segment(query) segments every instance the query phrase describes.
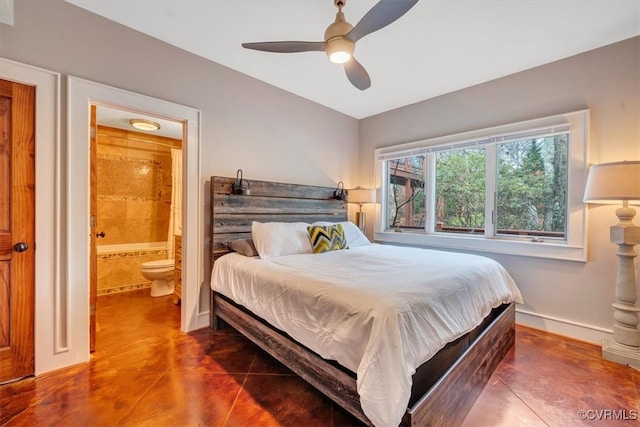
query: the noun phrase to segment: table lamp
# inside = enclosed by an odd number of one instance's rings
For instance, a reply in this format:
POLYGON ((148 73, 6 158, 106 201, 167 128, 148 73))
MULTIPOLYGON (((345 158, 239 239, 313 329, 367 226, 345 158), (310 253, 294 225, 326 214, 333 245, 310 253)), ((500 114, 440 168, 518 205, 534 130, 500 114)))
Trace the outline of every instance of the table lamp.
POLYGON ((348 203, 355 203, 359 205, 359 210, 356 216, 356 223, 360 229, 364 232, 365 228, 366 220, 365 212, 362 212, 362 205, 366 203, 375 203, 376 199, 376 189, 367 189, 360 187, 356 187, 348 190, 348 203))

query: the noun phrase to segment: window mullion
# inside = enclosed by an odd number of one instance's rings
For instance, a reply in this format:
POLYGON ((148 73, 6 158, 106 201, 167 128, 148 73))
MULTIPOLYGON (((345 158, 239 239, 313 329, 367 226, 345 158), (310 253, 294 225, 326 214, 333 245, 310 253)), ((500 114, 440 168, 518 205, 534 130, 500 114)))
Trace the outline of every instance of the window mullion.
POLYGON ((485 159, 486 163, 485 192, 485 237, 494 237, 496 233, 496 217, 497 213, 496 204, 497 182, 497 148, 495 144, 486 145, 486 155, 485 159))
POLYGON ((425 231, 428 233, 435 233, 435 227, 436 209, 437 205, 435 197, 436 166, 436 155, 433 153, 427 153, 425 161, 426 165, 425 182, 425 231))
MULTIPOLYGON (((380 169, 381 183, 383 183, 381 186, 381 194, 380 196, 382 201, 388 201, 389 187, 389 170, 388 172, 389 164, 386 160, 385 162, 380 162, 380 169)), ((379 227, 381 231, 387 228, 389 213, 388 202, 384 202, 386 203, 382 203, 380 215, 379 227)))

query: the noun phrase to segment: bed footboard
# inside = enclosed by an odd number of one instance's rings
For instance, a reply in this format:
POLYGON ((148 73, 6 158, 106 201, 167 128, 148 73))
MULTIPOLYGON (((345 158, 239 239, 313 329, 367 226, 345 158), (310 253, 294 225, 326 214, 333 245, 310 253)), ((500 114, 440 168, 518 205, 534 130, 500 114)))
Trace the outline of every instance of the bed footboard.
POLYGON ((360 407, 359 396, 356 390, 356 381, 355 376, 326 361, 318 355, 254 316, 246 310, 233 303, 223 296, 216 294, 214 298, 214 308, 216 321, 222 321, 237 330, 254 343, 328 397, 367 425, 372 425, 360 407))
POLYGON ((511 303, 478 337, 463 354, 440 379, 413 407, 409 408, 401 426, 456 426, 462 423, 494 371, 509 350, 515 343, 515 304, 511 303))
MULTIPOLYGON (((515 306, 513 302, 504 309, 482 330, 444 374, 429 389, 420 391, 420 397, 407 411, 400 426, 456 426, 461 424, 497 366, 515 342, 515 306)), ((212 328, 217 321, 231 326, 343 408, 367 425, 372 425, 361 408, 357 391, 355 375, 321 357, 220 294, 214 294, 212 304, 215 313, 212 328)))

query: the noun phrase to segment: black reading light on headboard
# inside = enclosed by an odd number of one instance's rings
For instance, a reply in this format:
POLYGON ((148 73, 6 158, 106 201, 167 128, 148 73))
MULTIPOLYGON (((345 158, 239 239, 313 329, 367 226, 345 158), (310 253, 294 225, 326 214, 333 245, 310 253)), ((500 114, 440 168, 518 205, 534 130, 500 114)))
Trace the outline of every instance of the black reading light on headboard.
POLYGON ((339 181, 336 189, 334 192, 334 198, 337 200, 347 201, 347 193, 344 189, 344 185, 342 181, 339 181))
POLYGON ((235 195, 250 195, 250 184, 248 180, 243 180, 243 173, 241 169, 238 169, 237 174, 236 181, 232 185, 232 193, 235 195))

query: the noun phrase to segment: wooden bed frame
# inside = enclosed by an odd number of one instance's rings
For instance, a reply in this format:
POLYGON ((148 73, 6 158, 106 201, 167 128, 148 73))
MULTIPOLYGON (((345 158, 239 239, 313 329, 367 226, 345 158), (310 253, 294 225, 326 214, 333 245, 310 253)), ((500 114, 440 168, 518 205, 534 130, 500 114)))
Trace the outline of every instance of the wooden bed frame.
MULTIPOLYGON (((506 304, 493 310, 477 328, 446 346, 427 362, 419 367, 414 375, 410 401, 401 426, 453 426, 461 424, 493 372, 515 341, 515 304, 506 304)), ((221 256, 229 252, 228 243, 236 239, 251 238, 251 221, 267 222, 272 221, 287 222, 344 221, 347 217, 347 202, 333 199, 334 188, 251 180, 251 196, 233 195, 231 187, 236 178, 219 177, 213 176, 211 180, 211 265, 221 256)), ((211 327, 216 329, 225 323, 231 326, 367 425, 372 425, 361 409, 355 374, 335 362, 326 360, 226 297, 212 291, 211 302, 211 327)))

